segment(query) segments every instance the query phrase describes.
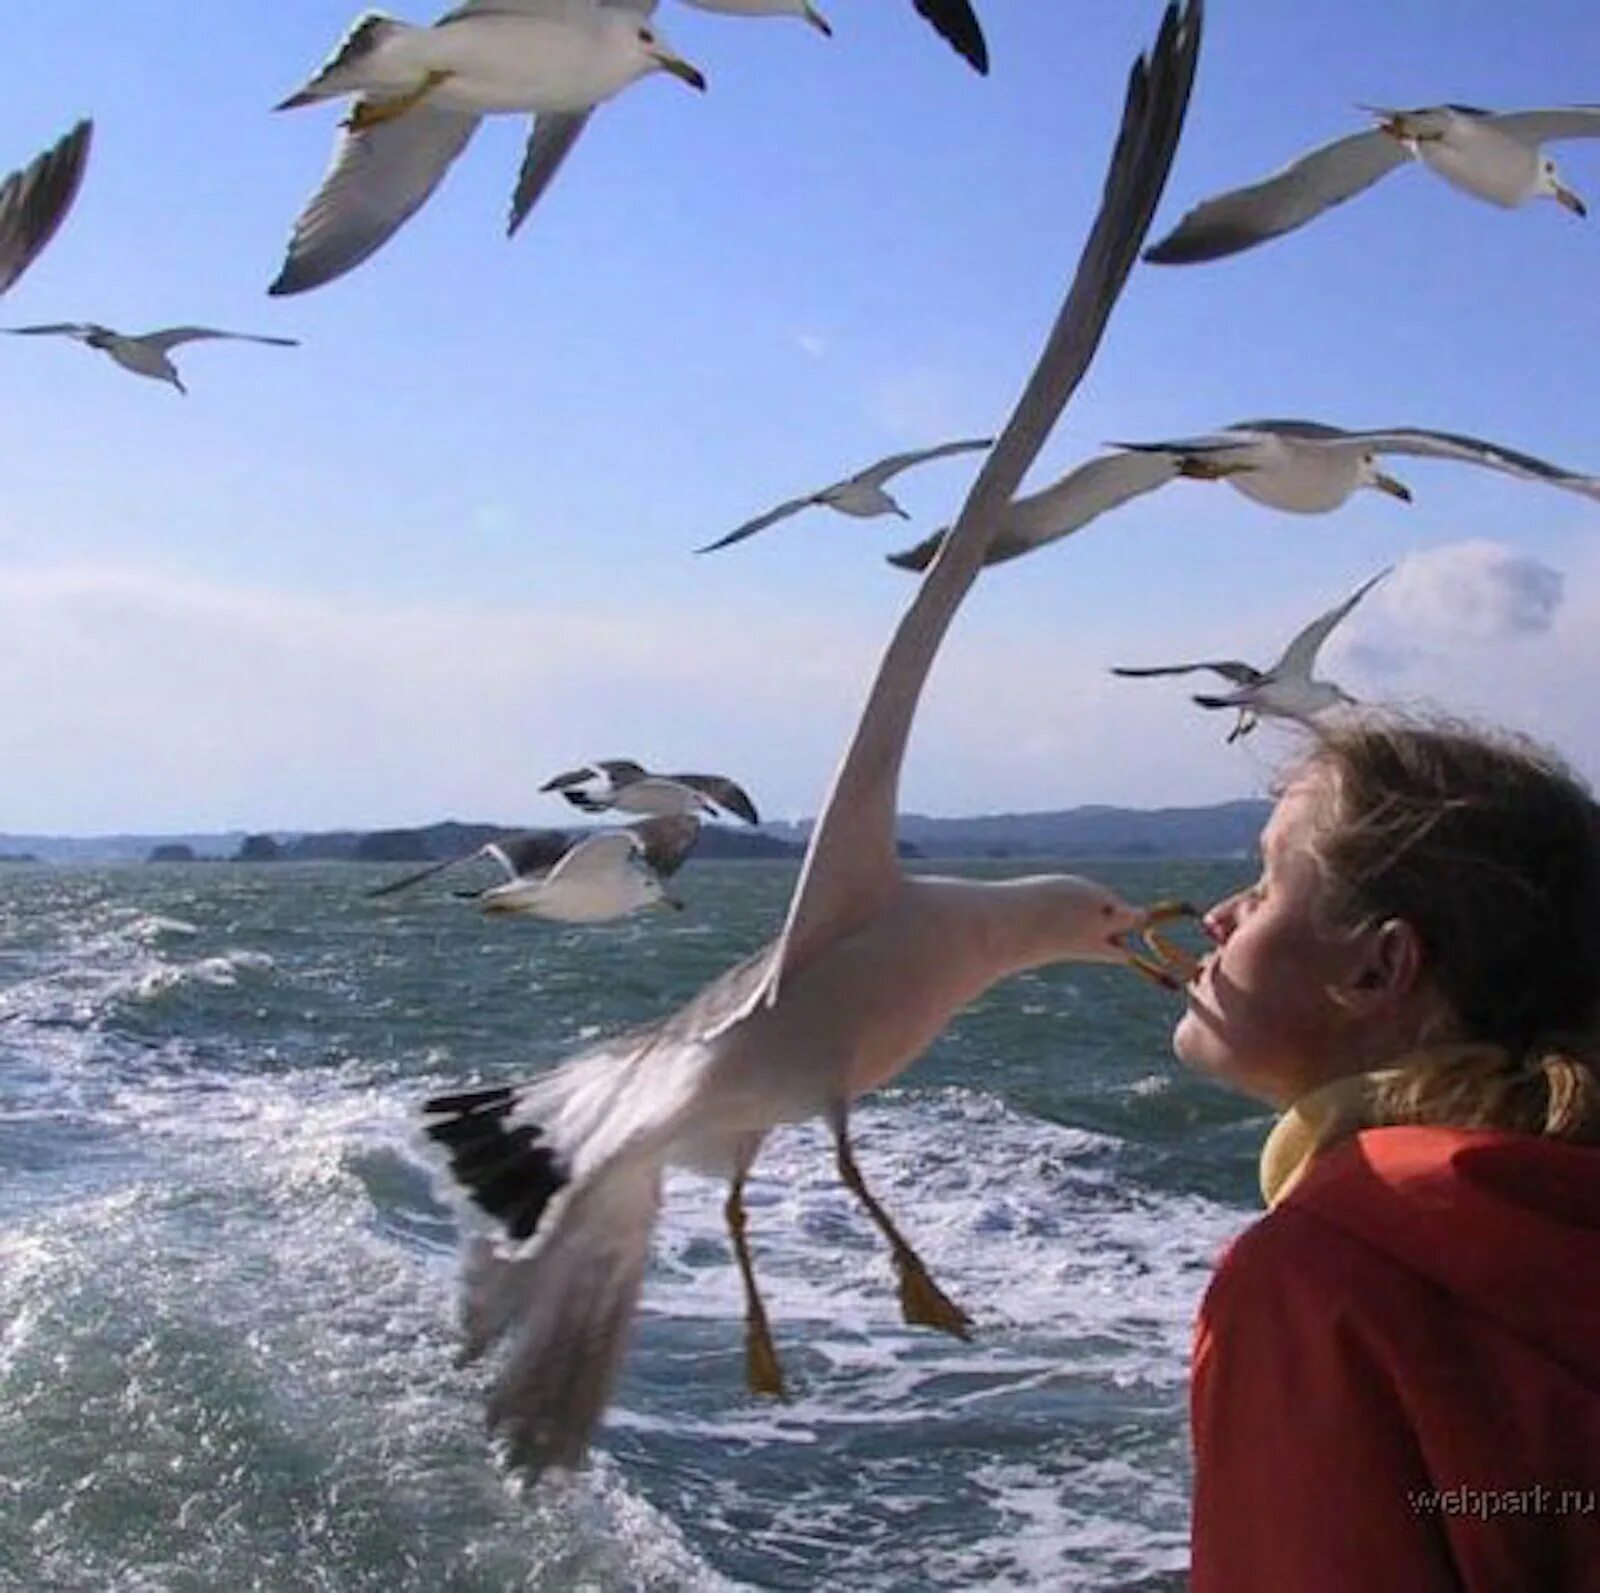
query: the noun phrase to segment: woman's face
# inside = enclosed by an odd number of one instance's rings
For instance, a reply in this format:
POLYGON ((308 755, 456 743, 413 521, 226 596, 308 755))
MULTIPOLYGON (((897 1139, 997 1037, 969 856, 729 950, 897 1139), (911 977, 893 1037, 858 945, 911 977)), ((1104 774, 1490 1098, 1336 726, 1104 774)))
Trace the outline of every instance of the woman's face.
POLYGON ((1318 919, 1321 873, 1309 847, 1327 775, 1312 770, 1290 785, 1278 802, 1261 838, 1262 868, 1258 881, 1215 905, 1205 918, 1214 945, 1188 989, 1188 1006, 1174 1032, 1174 1053, 1187 1065, 1280 1107, 1320 1084, 1364 1066, 1353 1030, 1358 1020, 1334 994, 1355 976, 1361 950, 1350 937, 1330 934, 1318 919))

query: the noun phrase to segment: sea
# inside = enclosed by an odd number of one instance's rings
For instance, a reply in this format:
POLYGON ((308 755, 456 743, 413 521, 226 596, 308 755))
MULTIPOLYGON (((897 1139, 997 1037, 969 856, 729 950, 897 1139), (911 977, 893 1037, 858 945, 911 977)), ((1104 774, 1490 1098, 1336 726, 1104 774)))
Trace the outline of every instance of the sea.
MULTIPOLYGON (((1261 1110, 1178 1069, 1168 1047, 1180 1000, 1116 968, 1061 966, 1005 981, 966 1011, 905 1075, 856 1109, 856 1154, 869 1184, 977 1329, 970 1344, 902 1323, 885 1247, 835 1175, 827 1135, 814 1123, 774 1133, 747 1189, 752 1245, 792 1397, 779 1404, 744 1389, 741 1292, 721 1221, 722 1186, 672 1173, 628 1363, 587 1472, 528 1487, 502 1469, 482 1430, 482 1368, 455 1366, 457 1252, 471 1225, 418 1126, 421 1100, 467 1082, 522 1079, 609 1031, 665 1013, 776 931, 795 877, 792 863, 691 863, 675 883, 688 908, 585 929, 480 917, 442 881, 381 901, 365 895, 384 871, 350 864, 0 869, 0 1589, 133 1593, 758 1589, 1180 1589, 1187 1557, 1187 1365, 1193 1316, 1219 1249, 1253 1217, 1261 1110)), ((1131 899, 1215 898, 1240 882, 1244 862, 1082 864, 1131 899)), ((1039 869, 987 862, 940 869, 993 877, 1039 869)))

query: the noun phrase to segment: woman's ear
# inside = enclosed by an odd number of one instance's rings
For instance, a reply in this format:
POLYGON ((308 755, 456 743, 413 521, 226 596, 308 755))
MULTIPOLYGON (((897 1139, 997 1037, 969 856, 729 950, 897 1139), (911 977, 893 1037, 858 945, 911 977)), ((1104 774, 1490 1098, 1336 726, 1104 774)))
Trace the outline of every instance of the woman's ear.
POLYGON ((1416 990, 1423 976, 1424 962, 1422 943, 1414 927, 1403 919, 1388 919, 1370 930, 1362 937, 1349 984, 1350 1005, 1373 1010, 1405 998, 1416 990))

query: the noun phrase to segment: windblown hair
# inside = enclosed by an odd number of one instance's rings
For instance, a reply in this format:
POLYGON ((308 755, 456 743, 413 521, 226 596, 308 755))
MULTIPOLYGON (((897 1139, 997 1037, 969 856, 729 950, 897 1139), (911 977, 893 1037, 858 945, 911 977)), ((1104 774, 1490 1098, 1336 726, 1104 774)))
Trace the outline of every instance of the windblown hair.
POLYGON ((1600 808, 1583 782, 1557 756, 1527 739, 1438 718, 1418 719, 1386 714, 1323 728, 1295 775, 1326 775, 1313 849, 1324 874, 1324 908, 1333 923, 1352 931, 1396 918, 1410 925, 1421 941, 1426 976, 1455 1019, 1450 1039, 1472 1042, 1450 1066, 1403 1069, 1386 1087, 1380 1105, 1385 1121, 1497 1128, 1600 1142, 1600 808))

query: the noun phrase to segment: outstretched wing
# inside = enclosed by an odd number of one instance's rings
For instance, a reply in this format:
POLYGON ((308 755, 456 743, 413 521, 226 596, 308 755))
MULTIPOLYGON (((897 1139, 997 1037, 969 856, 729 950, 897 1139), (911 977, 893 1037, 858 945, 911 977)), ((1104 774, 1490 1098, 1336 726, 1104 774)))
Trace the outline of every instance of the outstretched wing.
POLYGON ((916 10, 979 74, 987 74, 989 66, 987 45, 979 22, 969 0, 914 0, 916 10))
POLYGON ((548 886, 554 889, 562 883, 602 876, 642 859, 643 844, 631 827, 598 831, 580 840, 565 853, 550 871, 547 880, 548 886))
POLYGON ((547 114, 536 117, 527 145, 513 196, 507 230, 507 236, 514 236, 531 210, 553 180, 588 123, 592 110, 569 114, 547 114))
POLYGON ((1201 262, 1240 252, 1297 228, 1377 182, 1384 175, 1411 157, 1404 143, 1378 128, 1318 147, 1262 181, 1206 200, 1186 213, 1172 233, 1145 251, 1144 259, 1153 263, 1178 264, 1201 262))
POLYGON ((692 815, 651 816, 628 826, 637 839, 644 862, 661 878, 667 878, 678 871, 698 841, 701 826, 698 818, 692 815))
POLYGON ((1110 672, 1120 677, 1137 678, 1177 675, 1203 670, 1210 671, 1240 686, 1253 685, 1264 678, 1263 672, 1240 660, 1215 660, 1165 666, 1113 666, 1110 672))
POLYGON ((93 123, 84 119, 59 141, 24 168, 8 175, 0 186, 0 295, 9 289, 44 248, 63 221, 80 187, 92 140, 93 123))
POLYGON ((1490 114, 1488 119, 1493 126, 1526 142, 1536 144, 1551 140, 1579 137, 1600 137, 1600 105, 1586 104, 1574 106, 1532 109, 1518 112, 1490 114))
POLYGON ((727 777, 689 773, 682 773, 665 777, 700 792, 719 806, 752 825, 760 824, 759 815, 752 800, 740 785, 727 777))
POLYGON ((713 542, 696 549, 696 553, 715 551, 743 540, 792 515, 821 502, 829 488, 824 488, 807 495, 789 500, 742 524, 734 530, 713 542))
POLYGON ((1348 597, 1310 623, 1293 638, 1269 673, 1279 679, 1310 679, 1317 654, 1328 636, 1375 584, 1390 573, 1391 566, 1366 581, 1348 597))
POLYGON ((424 102, 389 120, 360 128, 344 127, 323 182, 294 225, 285 264, 268 292, 282 296, 318 287, 347 272, 377 250, 426 201, 476 130, 479 120, 476 114, 439 108, 424 102))
POLYGON ((511 878, 525 877, 541 873, 554 867, 575 844, 575 837, 564 831, 546 829, 515 834, 489 844, 482 850, 496 857, 511 878))
POLYGON ((782 977, 878 910, 901 884, 894 834, 899 774, 916 706, 937 649, 960 603, 976 578, 1008 503, 1090 362, 1140 246, 1172 162, 1192 83, 1202 28, 1203 0, 1168 6, 1153 52, 1133 65, 1120 129, 1099 210, 1067 298, 1038 364, 942 548, 888 645, 862 715, 813 832, 764 995, 775 1000, 782 977))
POLYGON ((17 335, 63 335, 82 341, 98 333, 104 333, 106 329, 93 323, 51 323, 5 328, 7 332, 17 335))
POLYGON ((881 486, 894 476, 917 465, 944 457, 986 449, 994 445, 994 438, 984 438, 951 442, 924 449, 904 452, 889 456, 859 472, 851 480, 864 485, 881 486))
POLYGON ((1341 435, 1342 442, 1361 442, 1375 452, 1448 459, 1479 465, 1526 479, 1537 480, 1593 498, 1600 498, 1600 478, 1574 472, 1529 454, 1467 435, 1417 428, 1400 428, 1387 430, 1349 431, 1341 435))
POLYGON ((298 339, 276 336, 248 334, 194 326, 185 326, 165 329, 141 335, 137 340, 164 352, 185 343, 204 340, 225 340, 248 341, 279 346, 298 346, 298 339))
POLYGON ((370 900, 395 894, 460 863, 483 854, 486 848, 480 848, 472 852, 458 855, 429 865, 379 887, 370 890, 365 893, 370 900))

